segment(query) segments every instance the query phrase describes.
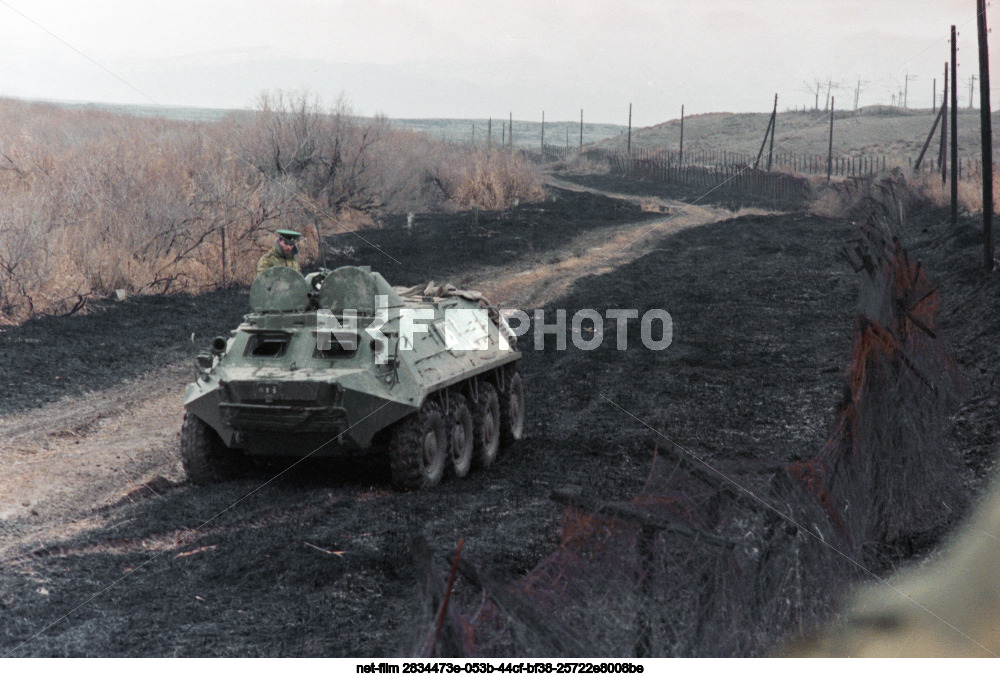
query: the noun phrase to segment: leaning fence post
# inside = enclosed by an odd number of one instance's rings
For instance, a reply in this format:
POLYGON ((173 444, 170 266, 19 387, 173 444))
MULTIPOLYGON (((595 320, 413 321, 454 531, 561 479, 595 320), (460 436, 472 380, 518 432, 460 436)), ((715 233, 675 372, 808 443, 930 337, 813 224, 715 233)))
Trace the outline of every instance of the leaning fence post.
POLYGON ((778 95, 776 92, 774 102, 774 106, 772 114, 770 142, 767 165, 767 171, 770 172, 772 168, 772 160, 774 144, 774 133, 776 126, 776 117, 777 109, 778 95))

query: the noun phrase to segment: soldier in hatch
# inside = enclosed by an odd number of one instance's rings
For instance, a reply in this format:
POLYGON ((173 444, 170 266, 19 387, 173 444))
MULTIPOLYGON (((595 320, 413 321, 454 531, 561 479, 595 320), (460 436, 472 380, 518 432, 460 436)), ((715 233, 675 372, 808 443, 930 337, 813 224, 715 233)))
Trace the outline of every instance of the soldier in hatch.
POLYGON ((287 266, 301 273, 300 265, 297 260, 298 249, 297 242, 301 237, 300 233, 290 230, 277 230, 277 237, 274 246, 259 259, 257 265, 257 271, 258 275, 268 268, 276 266, 287 266))

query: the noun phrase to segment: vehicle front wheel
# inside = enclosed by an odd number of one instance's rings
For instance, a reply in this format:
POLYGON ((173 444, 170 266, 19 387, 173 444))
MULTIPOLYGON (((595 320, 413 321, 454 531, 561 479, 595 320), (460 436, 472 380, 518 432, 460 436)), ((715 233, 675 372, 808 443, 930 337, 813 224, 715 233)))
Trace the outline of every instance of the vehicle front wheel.
POLYGON ((182 428, 180 449, 183 467, 190 481, 196 485, 206 485, 234 479, 240 476, 244 469, 239 452, 226 446, 216 432, 198 417, 190 412, 186 412, 182 428))
POLYGON ((440 408, 435 402, 425 402, 418 412, 398 423, 393 431, 390 446, 390 467, 392 482, 397 489, 418 489, 430 487, 439 483, 443 475, 447 459, 447 436, 445 422, 440 408))

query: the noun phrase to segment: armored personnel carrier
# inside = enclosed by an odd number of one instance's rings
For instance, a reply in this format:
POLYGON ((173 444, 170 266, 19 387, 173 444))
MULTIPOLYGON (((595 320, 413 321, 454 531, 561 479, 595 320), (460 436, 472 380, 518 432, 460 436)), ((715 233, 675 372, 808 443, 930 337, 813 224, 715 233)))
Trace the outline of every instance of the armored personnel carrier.
POLYGON ((251 312, 230 336, 214 338, 210 350, 197 355, 197 380, 186 387, 181 445, 183 465, 192 483, 203 484, 226 480, 243 471, 255 456, 314 457, 344 455, 361 450, 388 454, 393 486, 404 490, 434 486, 449 472, 458 478, 492 464, 502 444, 520 440, 524 431, 524 401, 515 336, 500 314, 479 293, 444 287, 392 288, 381 275, 367 267, 347 266, 304 276, 289 267, 274 267, 263 272, 250 287, 251 312))

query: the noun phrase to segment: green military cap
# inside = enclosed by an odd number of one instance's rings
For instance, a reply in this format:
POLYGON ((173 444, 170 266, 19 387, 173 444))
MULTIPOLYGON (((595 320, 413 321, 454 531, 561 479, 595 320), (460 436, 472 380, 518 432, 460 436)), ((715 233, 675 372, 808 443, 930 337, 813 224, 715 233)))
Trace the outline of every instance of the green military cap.
POLYGON ((283 238, 292 241, 294 241, 302 237, 301 233, 292 230, 280 229, 275 232, 283 238))

